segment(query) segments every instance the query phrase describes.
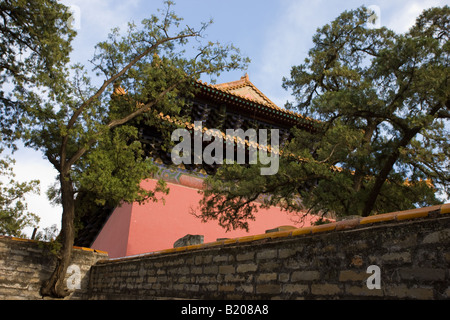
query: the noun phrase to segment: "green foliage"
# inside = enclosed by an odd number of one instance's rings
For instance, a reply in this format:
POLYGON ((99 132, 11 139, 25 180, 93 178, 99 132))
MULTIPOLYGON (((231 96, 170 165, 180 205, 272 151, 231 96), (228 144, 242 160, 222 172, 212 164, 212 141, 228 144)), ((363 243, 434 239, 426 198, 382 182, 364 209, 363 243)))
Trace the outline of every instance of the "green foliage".
POLYGON ((156 192, 169 192, 164 187, 162 181, 156 190, 145 190, 140 187, 139 182, 150 177, 156 172, 156 168, 150 160, 145 158, 142 145, 138 140, 138 133, 136 127, 123 125, 105 134, 99 142, 97 147, 84 157, 77 165, 73 175, 74 179, 83 191, 99 195, 97 199, 95 199, 96 205, 116 205, 122 201, 129 202, 144 202, 148 200, 156 200, 156 192))
POLYGON ((0 143, 6 143, 8 147, 14 147, 13 143, 21 134, 23 124, 17 114, 21 108, 21 100, 14 96, 14 92, 24 94, 39 86, 52 87, 56 92, 65 75, 61 71, 69 61, 69 54, 71 50, 70 43, 76 33, 70 29, 67 22, 70 17, 66 7, 54 0, 1 0, 0 5, 0 101, 0 143))
POLYGON ((50 227, 47 227, 42 230, 44 231, 39 231, 35 236, 34 240, 38 240, 38 246, 43 249, 47 249, 46 250, 45 252, 49 254, 54 256, 58 256, 59 253, 61 248, 61 243, 57 240, 58 232, 59 232, 57 227, 55 224, 50 227))
POLYGON ((207 219, 218 219, 221 225, 233 228, 246 226, 235 221, 253 219, 256 206, 249 201, 262 195, 271 199, 270 203, 283 205, 289 210, 305 209, 320 214, 331 212, 339 216, 352 215, 364 215, 401 210, 440 203, 439 195, 446 197, 450 196, 449 127, 450 112, 449 87, 449 29, 450 7, 428 9, 417 19, 416 24, 406 34, 397 34, 385 28, 366 28, 370 13, 364 7, 343 13, 334 21, 319 29, 313 38, 313 46, 303 64, 292 67, 290 78, 284 78, 283 86, 292 91, 295 101, 286 106, 321 121, 320 131, 314 134, 294 129, 293 139, 284 149, 284 154, 293 154, 292 158, 283 156, 277 176, 260 176, 254 168, 242 167, 238 175, 235 167, 223 166, 216 177, 209 177, 200 215, 207 219), (295 196, 302 201, 294 201, 295 196))
MULTIPOLYGON (((25 227, 35 227, 39 221, 38 215, 28 212, 24 196, 29 193, 39 193, 39 181, 35 180, 27 182, 19 182, 14 179, 15 175, 13 171, 14 160, 8 157, 0 158, 0 234, 9 236, 24 237, 23 231, 25 227)), ((2 151, 0 148, 0 154, 2 151)))

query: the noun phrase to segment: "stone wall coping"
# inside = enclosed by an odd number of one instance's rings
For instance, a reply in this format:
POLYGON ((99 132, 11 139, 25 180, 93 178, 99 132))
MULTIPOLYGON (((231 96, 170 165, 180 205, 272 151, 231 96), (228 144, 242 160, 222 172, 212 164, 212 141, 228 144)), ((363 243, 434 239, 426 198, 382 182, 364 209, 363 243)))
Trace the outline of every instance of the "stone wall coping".
MULTIPOLYGON (((38 243, 42 241, 23 238, 16 237, 12 236, 8 236, 0 235, 0 239, 5 239, 14 241, 19 242, 38 243)), ((90 248, 85 247, 73 246, 73 249, 77 250, 86 251, 97 253, 105 255, 108 255, 108 252, 90 248)))
POLYGON ((308 227, 304 227, 291 230, 247 236, 223 240, 207 243, 167 249, 130 256, 97 261, 100 263, 106 263, 109 261, 119 261, 132 259, 140 257, 169 254, 221 246, 253 242, 262 240, 279 239, 284 239, 322 233, 331 232, 354 229, 363 226, 378 224, 385 222, 400 222, 409 220, 429 218, 436 218, 450 213, 450 203, 438 205, 408 210, 355 218, 308 227))

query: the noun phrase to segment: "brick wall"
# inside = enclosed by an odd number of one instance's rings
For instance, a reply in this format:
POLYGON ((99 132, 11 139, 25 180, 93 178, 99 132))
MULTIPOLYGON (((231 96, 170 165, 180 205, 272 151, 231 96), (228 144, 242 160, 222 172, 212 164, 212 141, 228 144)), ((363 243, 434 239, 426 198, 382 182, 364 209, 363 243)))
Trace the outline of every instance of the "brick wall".
MULTIPOLYGON (((39 293, 43 281, 48 280, 55 267, 55 259, 48 250, 36 241, 0 236, 0 300, 11 300, 15 299, 20 300, 42 299, 39 293)), ((71 266, 72 266, 67 275, 66 282, 70 281, 69 285, 72 292, 68 299, 84 299, 88 285, 90 267, 97 261, 108 257, 106 253, 84 248, 74 248, 71 266)))
MULTIPOLYGON (((192 299, 427 299, 450 299, 450 204, 441 206, 342 221, 319 226, 252 236, 178 248, 174 248, 139 256, 109 260, 106 253, 84 248, 75 248, 72 264, 75 268, 69 271, 65 282, 69 285, 73 279, 80 284, 67 299, 154 299, 169 298, 192 299)), ((38 242, 0 236, 0 299, 40 299, 39 290, 42 282, 48 278, 53 270, 55 260, 38 242)))
POLYGON ((162 297, 197 299, 425 299, 450 299, 450 205, 440 206, 342 221, 314 227, 221 241, 213 243, 171 249, 140 256, 99 262, 92 267, 89 291, 89 297, 93 299, 155 299, 162 297))

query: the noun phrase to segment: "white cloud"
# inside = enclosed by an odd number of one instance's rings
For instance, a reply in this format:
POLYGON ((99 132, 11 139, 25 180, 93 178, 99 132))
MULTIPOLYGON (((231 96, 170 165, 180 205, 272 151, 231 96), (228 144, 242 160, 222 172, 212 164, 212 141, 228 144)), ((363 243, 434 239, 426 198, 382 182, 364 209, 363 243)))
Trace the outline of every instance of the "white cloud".
MULTIPOLYGON (((383 17, 388 16, 385 26, 399 33, 404 33, 408 31, 415 23, 416 19, 424 10, 433 7, 444 6, 446 1, 434 0, 422 0, 418 1, 407 1, 402 3, 404 4, 396 9, 391 9, 389 3, 383 11, 383 17)), ((395 1, 391 4, 395 5, 395 1)))
POLYGON ((266 36, 266 40, 262 46, 262 51, 256 74, 261 90, 271 98, 278 106, 283 106, 290 94, 281 88, 282 78, 289 77, 291 66, 300 64, 307 56, 308 51, 312 44, 311 39, 317 28, 324 19, 317 15, 323 5, 321 1, 284 1, 282 4, 283 8, 276 22, 269 30, 266 36), (311 17, 316 16, 315 23, 311 23, 311 17))

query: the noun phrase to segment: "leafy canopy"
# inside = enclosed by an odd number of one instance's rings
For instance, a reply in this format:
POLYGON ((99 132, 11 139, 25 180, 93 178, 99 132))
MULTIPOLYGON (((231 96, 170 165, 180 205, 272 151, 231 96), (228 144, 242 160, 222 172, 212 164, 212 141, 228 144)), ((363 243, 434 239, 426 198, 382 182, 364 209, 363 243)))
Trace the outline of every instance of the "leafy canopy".
MULTIPOLYGON (((137 123, 160 126, 159 113, 176 116, 184 106, 186 99, 193 95, 193 81, 205 74, 217 77, 221 72, 243 67, 248 61, 240 56, 239 50, 231 45, 226 46, 203 40, 203 33, 212 22, 201 23, 197 30, 189 26, 182 28, 182 19, 174 13, 172 1, 165 1, 166 7, 159 14, 143 20, 139 27, 132 21, 123 36, 118 28, 113 29, 107 40, 97 44, 95 54, 91 61, 95 76, 105 79, 100 89, 95 87, 85 66, 78 64, 70 66, 64 64, 57 67, 61 81, 52 81, 50 86, 40 86, 40 90, 16 91, 17 99, 24 102, 21 110, 22 136, 26 146, 42 151, 48 159, 61 174, 69 174, 77 190, 98 194, 97 204, 102 204, 109 200, 116 203, 121 199, 126 201, 154 199, 154 191, 141 189, 138 182, 152 174, 155 168, 145 159, 136 127, 137 123)), ((161 182, 159 191, 164 190, 161 182)))
POLYGON ((1 0, 0 5, 0 132, 0 143, 4 143, 8 147, 14 148, 14 140, 20 137, 24 125, 17 116, 17 112, 23 107, 22 102, 14 93, 24 94, 43 86, 57 90, 57 84, 64 80, 65 74, 60 72, 69 61, 69 54, 72 50, 70 43, 76 33, 70 29, 67 22, 71 16, 66 7, 54 0, 1 0))

